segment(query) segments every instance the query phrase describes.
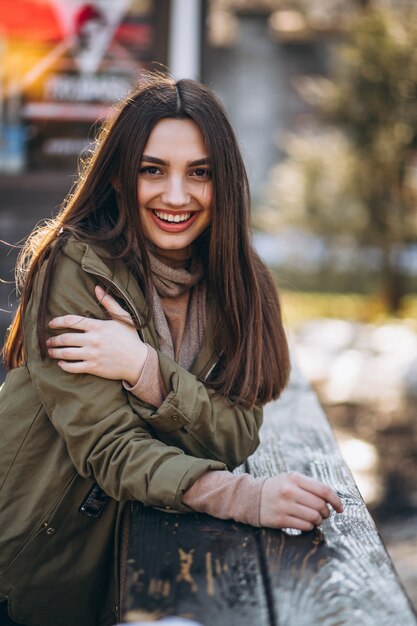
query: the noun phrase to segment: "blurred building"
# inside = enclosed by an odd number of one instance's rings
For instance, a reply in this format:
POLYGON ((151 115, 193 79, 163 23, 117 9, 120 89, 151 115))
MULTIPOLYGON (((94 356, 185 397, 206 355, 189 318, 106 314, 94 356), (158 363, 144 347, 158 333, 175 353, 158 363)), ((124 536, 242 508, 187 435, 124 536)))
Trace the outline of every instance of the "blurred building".
POLYGON ((296 132, 311 125, 310 107, 300 98, 297 88, 298 80, 305 75, 327 75, 332 69, 334 47, 346 33, 359 10, 371 5, 400 10, 408 9, 415 12, 415 0, 209 0, 206 4, 206 23, 203 52, 202 77, 222 98, 235 123, 243 148, 254 198, 261 197, 270 167, 280 159, 286 135, 290 132, 296 132))
POLYGON ((306 108, 296 94, 293 83, 299 73, 325 72, 327 64, 326 40, 338 31, 352 11, 352 3, 344 3, 339 0, 298 3, 304 10, 279 9, 282 3, 270 0, 21 0, 2 0, 0 6, 0 173, 18 173, 43 170, 74 170, 76 161, 94 139, 95 123, 107 115, 110 104, 124 95, 146 69, 169 68, 176 77, 201 78, 219 93, 232 117, 242 142, 254 191, 259 192, 268 168, 279 156, 280 138, 285 131, 301 124, 306 108))
POLYGON ((137 80, 142 70, 149 68, 151 61, 167 64, 167 52, 168 0, 134 0, 96 0, 89 2, 82 0, 2 0, 0 4, 0 90, 2 106, 0 112, 1 145, 0 150, 0 171, 14 173, 33 169, 58 168, 73 168, 78 155, 88 148, 88 142, 92 141, 91 128, 95 121, 106 116, 109 104, 122 97, 137 80))
MULTIPOLYGON (((146 69, 168 69, 177 77, 199 78, 213 87, 223 99, 236 127, 243 146, 255 196, 261 192, 268 168, 279 158, 283 134, 305 124, 308 107, 298 96, 295 86, 300 75, 326 73, 332 61, 331 45, 346 29, 359 8, 369 4, 369 0, 189 0, 0 0, 0 172, 12 173, 51 168, 73 170, 77 159, 94 139, 94 123, 107 115, 110 104, 124 95, 146 69)), ((372 0, 387 7, 412 6, 411 0, 372 0)))

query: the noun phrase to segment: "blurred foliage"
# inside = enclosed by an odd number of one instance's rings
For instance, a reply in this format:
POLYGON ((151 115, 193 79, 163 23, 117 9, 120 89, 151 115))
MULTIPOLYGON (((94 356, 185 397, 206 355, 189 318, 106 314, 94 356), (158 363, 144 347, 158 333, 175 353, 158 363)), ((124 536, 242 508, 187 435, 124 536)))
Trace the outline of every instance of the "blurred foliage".
MULTIPOLYGON (((351 293, 320 293, 287 291, 280 289, 279 294, 282 305, 284 322, 287 327, 295 329, 308 320, 322 318, 334 318, 367 323, 378 323, 387 322, 390 318, 383 300, 380 296, 351 293)), ((401 318, 417 330, 417 296, 404 296, 401 318)))
POLYGON ((269 229, 295 224, 327 238, 333 244, 350 239, 353 245, 377 247, 380 252, 380 268, 384 283, 386 302, 390 311, 398 310, 405 291, 405 278, 401 273, 399 255, 406 245, 417 240, 417 9, 399 12, 368 7, 359 13, 344 41, 333 46, 334 69, 331 78, 305 77, 296 84, 299 93, 316 109, 318 124, 302 134, 288 137, 285 146, 286 157, 272 169, 264 209, 257 219, 257 225, 269 229))
MULTIPOLYGON (((278 288, 293 291, 342 294, 349 293, 355 293, 361 295, 371 294, 380 300, 387 310, 385 296, 381 288, 380 272, 361 268, 357 264, 349 271, 326 260, 321 268, 309 272, 309 268, 291 267, 289 263, 282 266, 270 266, 273 275, 278 288)), ((407 276, 408 295, 417 293, 417 276, 407 276)), ((367 262, 361 259, 362 264, 367 262)), ((402 309, 404 303, 402 298, 402 309)))

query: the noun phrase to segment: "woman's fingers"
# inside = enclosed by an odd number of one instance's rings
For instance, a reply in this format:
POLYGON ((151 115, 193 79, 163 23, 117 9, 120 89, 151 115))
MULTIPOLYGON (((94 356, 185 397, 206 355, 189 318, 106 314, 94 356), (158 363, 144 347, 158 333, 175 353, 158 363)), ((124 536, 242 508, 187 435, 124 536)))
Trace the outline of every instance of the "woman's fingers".
POLYGON ((79 331, 86 331, 91 330, 94 328, 96 320, 82 316, 69 314, 70 315, 66 315, 54 318, 49 322, 49 326, 54 329, 61 328, 70 328, 79 331))
MULTIPOLYGON (((93 318, 89 318, 82 316, 70 314, 54 318, 49 322, 49 326, 54 329, 58 329, 63 328, 72 329, 84 332, 94 330, 102 320, 97 320, 93 318)), ((96 297, 113 319, 122 321, 130 325, 134 325, 130 314, 121 307, 114 298, 105 292, 100 286, 96 286, 95 289, 96 297)))
POLYGON ((79 347, 85 345, 85 333, 78 333, 65 333, 51 337, 46 342, 48 348, 66 346, 79 347))
MULTIPOLYGON (((74 315, 67 315, 53 319, 50 323, 51 328, 56 329, 64 328, 68 331, 50 338, 46 342, 49 358, 60 360, 58 364, 64 371, 75 374, 86 373, 112 380, 124 380, 133 385, 137 382, 148 354, 148 347, 143 343, 138 334, 130 316, 122 309, 112 297, 105 294, 102 300, 108 312, 115 318, 104 320, 87 318, 74 315), (83 361, 83 367, 78 363, 74 363, 83 361)), ((96 293, 99 297, 105 292, 100 288, 96 288, 96 293)))
POLYGON ((304 490, 301 488, 297 499, 297 503, 319 512, 322 518, 325 519, 329 516, 329 510, 325 500, 314 495, 309 492, 304 490))
POLYGON ((48 354, 50 358, 57 359, 62 359, 71 361, 75 361, 86 360, 86 356, 82 348, 78 347, 68 347, 64 348, 48 348, 48 354))
POLYGON ((277 528, 293 527, 302 530, 310 530, 315 526, 321 525, 325 519, 329 517, 328 503, 340 512, 344 509, 341 501, 332 489, 320 482, 297 473, 291 473, 270 477, 265 481, 262 489, 260 507, 260 517, 262 525, 277 528))
POLYGON ((294 516, 287 515, 281 519, 280 523, 271 525, 271 527, 276 528, 290 528, 303 531, 312 531, 315 527, 315 525, 303 519, 298 518, 294 516))
POLYGON ((63 371, 70 373, 76 374, 89 373, 89 369, 88 364, 84 361, 79 361, 75 362, 73 361, 58 361, 57 364, 63 371))
POLYGON ((129 313, 124 310, 113 297, 105 292, 103 288, 97 285, 95 288, 95 293, 97 298, 113 319, 121 320, 131 325, 134 325, 132 318, 129 313))
POLYGON ((305 490, 324 500, 324 501, 328 503, 338 512, 343 512, 343 505, 342 501, 331 488, 324 484, 311 478, 297 473, 297 482, 300 487, 305 490))
POLYGON ((299 519, 301 519, 315 526, 320 526, 323 522, 323 518, 319 511, 297 503, 294 503, 292 507, 289 509, 288 514, 299 519))

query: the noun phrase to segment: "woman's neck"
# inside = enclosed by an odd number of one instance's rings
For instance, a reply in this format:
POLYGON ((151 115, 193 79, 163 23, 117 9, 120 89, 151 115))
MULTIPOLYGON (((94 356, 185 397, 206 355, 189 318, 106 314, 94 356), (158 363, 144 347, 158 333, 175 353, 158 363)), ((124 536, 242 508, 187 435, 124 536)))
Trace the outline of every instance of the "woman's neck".
POLYGON ((165 250, 152 245, 151 248, 153 255, 157 257, 161 262, 170 267, 177 269, 184 269, 188 267, 192 258, 192 253, 191 246, 180 250, 165 250))

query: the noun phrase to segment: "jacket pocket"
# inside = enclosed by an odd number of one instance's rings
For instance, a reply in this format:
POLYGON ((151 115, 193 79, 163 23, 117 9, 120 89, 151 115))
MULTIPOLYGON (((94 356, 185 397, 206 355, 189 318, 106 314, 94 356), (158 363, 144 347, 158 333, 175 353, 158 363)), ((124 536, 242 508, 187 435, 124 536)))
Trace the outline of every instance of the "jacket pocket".
POLYGON ((109 589, 115 586, 112 582, 114 568, 114 530, 118 504, 111 498, 99 519, 89 517, 78 511, 94 483, 75 473, 40 524, 27 540, 1 575, 8 586, 7 594, 12 617, 15 621, 29 625, 59 626, 90 626, 97 624, 100 616, 111 611, 107 598, 109 589))
POLYGON ((34 539, 39 535, 46 532, 48 534, 49 519, 51 519, 65 497, 66 493, 70 490, 71 486, 74 482, 78 475, 77 472, 74 471, 61 490, 56 497, 49 509, 43 517, 41 521, 37 524, 35 526, 13 555, 9 559, 7 563, 2 568, 2 574, 6 577, 5 575, 8 570, 13 567, 21 554, 34 539))

